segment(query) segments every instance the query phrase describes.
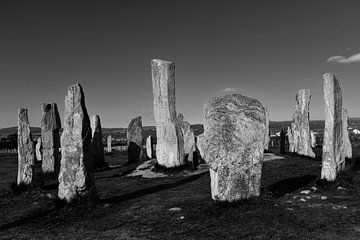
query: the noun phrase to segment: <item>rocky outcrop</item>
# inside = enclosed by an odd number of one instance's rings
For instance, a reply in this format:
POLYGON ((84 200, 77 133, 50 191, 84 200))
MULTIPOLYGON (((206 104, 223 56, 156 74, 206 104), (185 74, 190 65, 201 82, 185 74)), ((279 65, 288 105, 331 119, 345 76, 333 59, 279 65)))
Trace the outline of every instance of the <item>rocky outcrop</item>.
POLYGON ((61 138, 61 155, 62 153, 60 172, 58 178, 59 182, 58 195, 59 199, 64 199, 69 202, 78 196, 85 195, 91 193, 94 184, 93 180, 92 169, 93 154, 92 152, 90 120, 85 105, 85 100, 83 91, 80 84, 76 84, 69 87, 65 101, 64 128, 61 138))
POLYGON ((142 133, 142 121, 141 116, 138 116, 130 121, 127 132, 127 143, 128 161, 129 163, 133 163, 138 161, 142 158, 143 150, 142 144, 143 140, 142 133))
POLYGON ((197 142, 201 155, 209 165, 210 170, 212 199, 220 201, 226 201, 230 202, 259 195, 260 191, 261 171, 264 152, 264 137, 266 130, 266 114, 264 106, 258 101, 238 94, 224 96, 211 98, 205 106, 204 129, 204 133, 198 136, 197 142))
POLYGON ((184 143, 182 130, 177 120, 175 102, 175 64, 171 62, 156 59, 151 61, 152 77, 154 114, 156 123, 157 144, 156 151, 157 161, 159 165, 169 168, 179 166, 184 164, 184 143))
POLYGON ((322 165, 321 178, 330 181, 334 181, 339 173, 344 170, 345 166, 345 157, 343 153, 343 134, 342 111, 342 91, 340 87, 339 83, 334 74, 325 73, 323 77, 324 83, 325 116, 325 125, 323 142, 322 165))
POLYGON ((33 177, 34 171, 33 173, 34 157, 35 159, 34 152, 34 146, 31 133, 30 126, 28 118, 28 110, 20 107, 18 114, 18 166, 17 185, 22 185, 20 184, 29 185, 32 183, 33 177))
POLYGON ((42 150, 43 154, 42 161, 42 173, 58 173, 60 165, 60 156, 59 152, 60 144, 60 138, 59 131, 61 127, 61 123, 60 116, 58 110, 56 102, 51 104, 44 103, 42 106, 41 134, 42 142, 42 150))
POLYGON ((289 151, 303 156, 307 156, 315 159, 315 155, 311 147, 311 143, 310 128, 309 124, 310 120, 309 111, 309 107, 311 96, 310 90, 306 89, 302 89, 297 92, 296 98, 296 105, 295 110, 293 116, 293 121, 291 125, 291 129, 288 133, 289 139, 289 151))
POLYGON ((104 147, 102 141, 102 129, 99 115, 93 115, 92 118, 91 122, 92 136, 92 141, 93 161, 93 167, 96 168, 100 168, 106 166, 104 155, 104 147))

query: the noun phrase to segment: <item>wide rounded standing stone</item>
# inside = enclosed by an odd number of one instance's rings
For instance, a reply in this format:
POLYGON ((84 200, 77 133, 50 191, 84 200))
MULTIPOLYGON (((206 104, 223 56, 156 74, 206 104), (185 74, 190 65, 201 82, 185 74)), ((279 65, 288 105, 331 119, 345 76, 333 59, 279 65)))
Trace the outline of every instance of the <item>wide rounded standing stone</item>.
POLYGON ((94 184, 93 180, 92 169, 93 154, 92 152, 90 120, 85 105, 85 100, 83 91, 80 84, 76 84, 69 87, 67 95, 65 99, 64 129, 61 138, 61 152, 62 154, 60 172, 58 178, 59 182, 58 195, 59 199, 64 199, 69 202, 77 197, 91 193, 94 184))
POLYGON ((34 171, 33 173, 34 158, 35 158, 34 148, 28 116, 28 110, 20 107, 18 114, 18 166, 17 185, 23 184, 25 185, 29 185, 32 183, 34 171))
POLYGON ((214 97, 205 105, 204 128, 204 133, 198 137, 198 147, 202 156, 208 164, 210 169, 211 185, 211 193, 214 200, 231 202, 255 196, 259 196, 260 192, 260 188, 262 165, 264 150, 264 137, 266 130, 266 114, 264 106, 258 101, 238 94, 234 94, 221 97, 214 97))
POLYGON ((172 62, 156 59, 151 61, 153 96, 154 115, 156 123, 156 133, 157 137, 156 154, 157 161, 159 165, 169 168, 183 165, 185 163, 184 158, 184 143, 182 131, 177 119, 175 103, 175 64, 172 62))
POLYGON ((139 161, 142 157, 143 151, 142 144, 143 140, 142 133, 142 121, 141 116, 137 116, 137 117, 131 120, 128 127, 127 134, 127 145, 128 161, 129 163, 133 163, 139 161))

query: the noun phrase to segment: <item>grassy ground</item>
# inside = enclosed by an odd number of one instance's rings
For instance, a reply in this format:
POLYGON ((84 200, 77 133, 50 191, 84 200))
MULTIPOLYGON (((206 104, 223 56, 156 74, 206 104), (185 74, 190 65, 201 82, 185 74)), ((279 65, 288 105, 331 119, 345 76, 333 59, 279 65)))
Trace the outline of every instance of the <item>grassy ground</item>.
MULTIPOLYGON (((38 181, 44 185, 40 188, 33 188, 26 192, 19 194, 12 193, 9 187, 16 177, 17 155, 0 155, 0 239, 7 239, 360 239, 360 172, 358 166, 349 164, 348 171, 333 184, 327 184, 317 180, 321 169, 321 161, 306 159, 296 156, 283 155, 285 158, 264 162, 262 178, 262 193, 260 197, 232 204, 221 204, 213 202, 210 195, 210 181, 208 172, 192 176, 173 174, 164 178, 146 179, 139 177, 125 177, 128 173, 135 169, 136 165, 125 165, 128 156, 118 153, 105 156, 108 163, 115 166, 109 169, 97 171, 95 176, 98 199, 91 201, 81 201, 74 205, 63 206, 56 201, 56 179, 49 177, 38 181), (180 208, 175 211, 168 210, 175 207, 180 208)), ((355 159, 360 155, 354 150, 355 159)), ((276 153, 278 149, 271 149, 276 153)))

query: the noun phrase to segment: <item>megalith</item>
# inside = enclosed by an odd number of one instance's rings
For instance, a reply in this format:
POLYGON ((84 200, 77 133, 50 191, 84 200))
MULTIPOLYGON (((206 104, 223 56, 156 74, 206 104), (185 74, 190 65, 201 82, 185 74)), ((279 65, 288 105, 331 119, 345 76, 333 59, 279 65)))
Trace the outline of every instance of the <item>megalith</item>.
POLYGON ((35 158, 33 141, 28 117, 28 110, 20 107, 18 114, 18 131, 17 135, 18 141, 18 166, 17 185, 22 185, 20 184, 29 185, 32 183, 33 177, 33 172, 34 158, 35 158))
POLYGON ((286 134, 285 129, 283 126, 280 133, 280 154, 284 154, 286 153, 285 149, 286 139, 286 134))
POLYGON ((309 110, 309 106, 311 98, 311 94, 310 90, 306 89, 300 89, 296 96, 296 103, 295 110, 293 116, 293 121, 291 125, 291 131, 289 131, 289 151, 303 156, 307 156, 315 159, 315 155, 311 147, 310 122, 309 110))
POLYGON ((110 135, 108 135, 107 140, 107 152, 110 153, 112 152, 112 136, 110 135))
POLYGON ((348 126, 348 114, 346 109, 342 109, 342 117, 343 141, 343 150, 344 158, 352 158, 352 147, 351 142, 349 137, 348 126))
POLYGON ((330 181, 334 181, 339 173, 344 170, 345 166, 345 157, 343 153, 343 134, 342 111, 342 91, 338 81, 334 74, 327 73, 323 75, 324 85, 325 114, 325 125, 323 142, 322 165, 321 178, 330 181))
POLYGON ((42 143, 41 138, 40 136, 37 140, 36 146, 35 147, 36 153, 36 157, 37 161, 41 161, 42 159, 42 143))
POLYGON ((266 112, 264 106, 257 100, 246 97, 239 94, 233 94, 220 97, 211 98, 205 106, 204 111, 204 133, 198 136, 197 142, 201 155, 209 165, 211 181, 211 193, 214 200, 231 202, 255 196, 259 196, 260 192, 260 188, 262 164, 264 153, 264 137, 266 130, 266 112))
POLYGON ((179 124, 181 128, 183 134, 184 148, 184 154, 185 160, 187 160, 189 162, 193 162, 192 158, 193 154, 192 151, 194 151, 195 142, 195 138, 194 133, 189 122, 186 121, 182 113, 179 113, 177 119, 178 117, 179 124))
POLYGON ((269 130, 269 126, 270 122, 269 113, 266 107, 265 106, 266 116, 266 129, 264 139, 264 150, 267 151, 269 150, 270 134, 269 130))
POLYGON ((146 140, 146 150, 147 156, 150 160, 151 159, 155 156, 153 156, 154 154, 153 155, 154 150, 153 149, 153 144, 152 137, 153 136, 149 135, 146 140))
POLYGON ((106 166, 104 155, 104 147, 102 141, 102 129, 99 115, 93 115, 91 120, 92 138, 93 161, 93 166, 94 168, 98 168, 106 166))
POLYGON ((62 156, 61 161, 60 172, 58 178, 59 182, 58 195, 59 199, 64 199, 69 202, 76 197, 90 193, 94 185, 92 171, 92 163, 93 157, 91 139, 91 133, 90 120, 86 108, 83 90, 80 84, 76 84, 69 87, 65 101, 64 125, 61 140, 61 152, 62 156))
POLYGON ((58 173, 60 165, 60 156, 59 152, 60 144, 60 138, 59 131, 61 127, 61 122, 60 117, 56 103, 49 104, 45 102, 42 106, 41 134, 43 156, 42 157, 42 173, 58 173))
POLYGON ((311 146, 313 148, 317 147, 316 146, 316 137, 314 132, 312 131, 310 131, 311 146))
POLYGON ((128 127, 127 134, 127 145, 128 161, 129 163, 133 163, 138 161, 142 158, 143 150, 142 144, 143 140, 142 133, 142 120, 141 116, 137 116, 137 117, 131 120, 128 127))
POLYGON ((168 168, 179 166, 184 164, 184 143, 182 131, 177 119, 175 101, 175 64, 171 62, 155 59, 151 61, 152 78, 154 114, 156 123, 156 132, 157 136, 156 155, 158 164, 168 168))

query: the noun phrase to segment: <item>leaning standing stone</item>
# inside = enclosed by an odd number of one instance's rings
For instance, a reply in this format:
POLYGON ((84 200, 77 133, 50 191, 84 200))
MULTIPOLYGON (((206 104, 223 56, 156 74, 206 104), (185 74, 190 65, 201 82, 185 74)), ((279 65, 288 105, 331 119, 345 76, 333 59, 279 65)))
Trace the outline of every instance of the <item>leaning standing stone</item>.
POLYGON ((107 140, 107 152, 110 153, 112 152, 112 136, 110 135, 108 135, 107 140))
POLYGON ((60 165, 60 156, 59 152, 60 142, 60 138, 59 131, 61 127, 60 115, 59 114, 56 103, 48 104, 44 103, 42 106, 41 134, 42 142, 43 155, 42 166, 42 173, 58 173, 60 165))
POLYGON ((141 116, 139 116, 131 120, 128 127, 127 134, 127 143, 128 161, 129 163, 133 163, 139 161, 142 157, 143 150, 142 145, 143 140, 142 135, 142 121, 141 116))
POLYGON ((346 109, 342 109, 342 113, 343 135, 343 150, 344 158, 352 158, 352 149, 351 142, 349 137, 348 128, 348 114, 346 109))
POLYGON ((42 159, 42 145, 41 138, 40 136, 37 140, 36 147, 35 146, 36 152, 36 157, 37 161, 41 161, 42 159))
POLYGON ((296 98, 296 105, 295 110, 293 116, 293 121, 291 125, 291 132, 289 136, 290 151, 298 154, 304 156, 315 158, 315 155, 311 147, 311 143, 310 128, 309 124, 310 120, 309 113, 309 107, 311 96, 310 90, 306 89, 302 89, 297 92, 296 98))
POLYGON ((33 143, 30 126, 28 118, 28 110, 20 107, 18 115, 18 166, 17 185, 24 184, 29 186, 32 182, 33 177, 34 153, 34 148, 33 143))
POLYGON ((98 168, 106 166, 105 160, 104 157, 104 147, 102 141, 102 131, 100 119, 99 115, 94 115, 91 122, 92 126, 91 125, 92 131, 92 137, 93 157, 93 166, 94 168, 98 168))
POLYGON ((179 166, 184 164, 184 143, 182 131, 177 120, 175 102, 175 63, 156 59, 151 61, 152 73, 152 77, 154 114, 156 123, 157 144, 156 151, 157 161, 159 165, 169 168, 179 166))
POLYGON ((345 158, 343 152, 343 139, 342 106, 342 92, 339 83, 334 74, 325 73, 323 77, 324 81, 324 89, 325 111, 325 124, 323 144, 322 165, 321 178, 330 181, 334 181, 336 178, 339 172, 343 171, 345 167, 345 158))
POLYGON ((260 189, 261 175, 264 150, 264 137, 266 130, 266 114, 264 106, 258 101, 238 94, 224 96, 211 98, 205 106, 204 129, 204 133, 198 137, 198 147, 202 156, 208 164, 210 169, 212 199, 216 200, 229 202, 260 195, 260 189))
POLYGON ((194 150, 195 142, 195 138, 194 133, 189 122, 186 121, 182 113, 179 113, 177 119, 178 117, 179 124, 181 128, 183 134, 184 146, 184 150, 185 158, 188 162, 192 162, 192 157, 190 157, 193 155, 192 151, 194 150))
POLYGON ((64 128, 61 138, 61 152, 62 154, 60 172, 58 178, 59 182, 58 197, 69 202, 77 196, 86 194, 90 192, 93 186, 92 165, 92 158, 93 158, 91 142, 91 133, 90 120, 85 105, 84 93, 80 84, 76 84, 69 87, 65 101, 64 128))

